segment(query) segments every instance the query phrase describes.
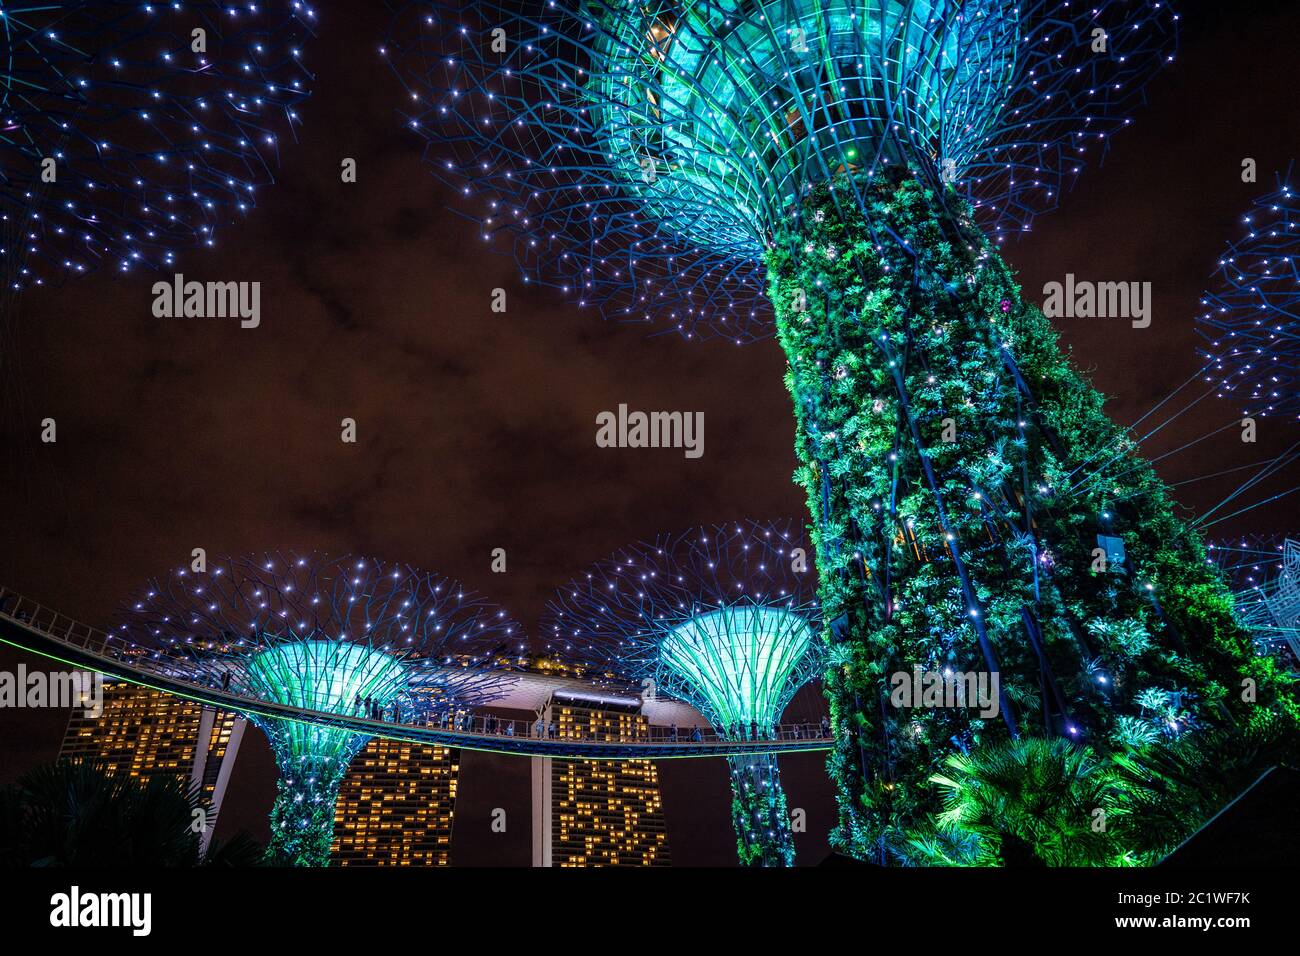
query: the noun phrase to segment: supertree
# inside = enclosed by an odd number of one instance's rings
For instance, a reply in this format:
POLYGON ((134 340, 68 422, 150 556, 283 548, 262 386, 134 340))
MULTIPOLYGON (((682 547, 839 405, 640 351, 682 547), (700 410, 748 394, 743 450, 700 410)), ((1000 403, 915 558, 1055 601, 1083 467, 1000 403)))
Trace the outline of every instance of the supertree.
MULTIPOLYGON (((583 664, 589 672, 614 675, 625 682, 647 681, 693 706, 727 739, 768 739, 795 692, 814 678, 821 665, 815 574, 797 525, 752 523, 700 528, 625 548, 556 593, 544 620, 552 654, 583 664)), ((741 864, 758 866, 792 866, 794 849, 788 812, 774 754, 727 757, 733 798, 732 817, 741 864)))
POLYGON ((200 0, 152 4, 131 0, 57 0, 42 3, 0 2, 0 247, 8 292, 87 271, 106 261, 119 270, 173 267, 178 248, 213 244, 215 227, 235 219, 254 204, 254 188, 271 180, 282 132, 293 130, 311 78, 304 66, 300 45, 314 29, 315 13, 304 0, 200 0))
MULTIPOLYGON (((329 714, 417 722, 432 712, 451 713, 492 699, 509 680, 493 671, 497 651, 519 637, 517 625, 500 609, 471 594, 455 582, 408 567, 350 556, 286 555, 275 553, 232 559, 195 571, 186 567, 150 583, 113 629, 114 653, 144 665, 228 690, 255 702, 269 702, 329 714)), ((249 718, 267 734, 281 774, 271 817, 270 858, 284 865, 328 865, 338 789, 350 762, 371 737, 345 727, 266 716, 250 707, 249 718)))
POLYGON ((1208 344, 1202 352, 1209 366, 1205 380, 1216 384, 1220 395, 1239 405, 1242 415, 1300 417, 1300 203, 1289 185, 1290 169, 1277 177, 1277 190, 1259 198, 1243 219, 1246 235, 1229 245, 1215 268, 1219 286, 1200 300, 1206 311, 1199 316, 1200 332, 1208 344))
POLYGON ((1137 695, 1154 686, 1199 702, 1205 722, 1242 723, 1261 711, 1236 697, 1244 673, 1265 689, 1261 703, 1277 704, 1270 662, 1252 657, 1250 634, 1234 617, 1231 595, 1134 441, 1102 414, 1103 399, 1067 362, 1043 313, 1025 300, 996 245, 1049 206, 1128 120, 1146 79, 1173 55, 1177 17, 1167 2, 1013 0, 488 0, 462 9, 436 2, 403 8, 383 51, 409 89, 406 125, 427 139, 431 168, 464 195, 485 236, 509 233, 525 279, 556 285, 617 318, 744 342, 773 330, 790 363, 784 379, 795 403, 797 474, 812 515, 825 633, 837 663, 825 677, 837 744, 829 763, 841 804, 834 844, 856 857, 896 860, 909 827, 940 809, 931 778, 949 755, 1024 734, 1059 735, 1109 753, 1118 718, 1143 711, 1137 695), (949 708, 902 715, 885 702, 886 679, 916 667, 986 672, 1001 688, 995 719, 949 708))

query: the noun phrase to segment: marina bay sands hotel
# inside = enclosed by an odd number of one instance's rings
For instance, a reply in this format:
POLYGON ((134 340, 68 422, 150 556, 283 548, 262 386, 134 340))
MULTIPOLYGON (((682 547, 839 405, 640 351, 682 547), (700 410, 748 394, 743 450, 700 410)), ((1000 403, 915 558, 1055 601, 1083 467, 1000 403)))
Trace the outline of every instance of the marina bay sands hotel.
MULTIPOLYGON (((650 760, 585 761, 531 755, 532 866, 666 866, 672 861, 658 770, 650 760)), ((353 761, 336 804, 332 866, 445 866, 452 863, 451 839, 460 774, 460 751, 446 747, 374 738, 353 761)), ((205 839, 210 838, 247 728, 243 717, 125 682, 105 685, 103 713, 96 719, 74 709, 62 744, 61 757, 99 759, 113 769, 139 776, 171 775, 198 787, 210 809, 205 839)), ((657 697, 651 689, 614 696, 557 669, 552 661, 540 661, 522 672, 507 696, 494 701, 490 709, 555 726, 555 736, 627 742, 645 738, 651 726, 688 728, 706 725, 699 713, 682 702, 657 697)))

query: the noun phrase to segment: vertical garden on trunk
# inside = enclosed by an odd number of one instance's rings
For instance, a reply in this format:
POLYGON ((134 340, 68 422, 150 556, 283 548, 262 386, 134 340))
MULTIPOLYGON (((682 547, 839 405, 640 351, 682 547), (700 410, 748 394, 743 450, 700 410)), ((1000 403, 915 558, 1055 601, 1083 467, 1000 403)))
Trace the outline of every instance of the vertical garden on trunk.
POLYGON ((835 195, 856 185, 836 182, 813 191, 782 242, 767 257, 780 342, 790 360, 786 380, 797 416, 798 481, 808 494, 829 640, 838 650, 825 682, 839 733, 831 768, 840 790, 842 844, 857 855, 875 856, 941 805, 930 780, 948 756, 1019 736, 1062 736, 1102 754, 1179 737, 1200 727, 1269 721, 1278 692, 1274 663, 1253 653, 1251 635, 1234 617, 1231 594, 1152 470, 1102 412, 1102 397, 1070 367, 1041 311, 1027 303, 998 252, 971 227, 970 214, 906 174, 859 184, 866 208, 835 195), (894 708, 889 701, 889 676, 919 666, 928 672, 997 672, 1000 716, 983 720, 972 709, 894 708), (1121 556, 1106 539, 1123 541, 1121 556))

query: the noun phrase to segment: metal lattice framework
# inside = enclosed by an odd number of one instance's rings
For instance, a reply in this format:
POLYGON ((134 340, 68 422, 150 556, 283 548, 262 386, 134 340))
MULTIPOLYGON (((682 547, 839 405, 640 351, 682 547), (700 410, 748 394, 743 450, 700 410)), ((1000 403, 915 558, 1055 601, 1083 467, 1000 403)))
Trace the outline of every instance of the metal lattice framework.
MULTIPOLYGON (((484 703, 499 694, 511 679, 494 671, 501 652, 519 650, 520 628, 508 615, 450 580, 405 566, 350 556, 337 557, 273 553, 223 561, 198 572, 183 568, 151 584, 114 627, 112 654, 170 676, 181 675, 235 692, 247 699, 342 715, 394 714, 397 719, 418 720, 429 713, 444 714, 484 703)), ((327 861, 337 788, 351 760, 370 738, 345 727, 268 718, 250 708, 249 717, 269 737, 281 772, 280 791, 272 817, 272 851, 285 862, 322 864, 327 861)))
POLYGON ((406 124, 427 139, 430 168, 467 197, 485 238, 509 231, 525 280, 555 285, 617 319, 665 323, 686 335, 718 335, 742 341, 769 335, 763 252, 787 230, 809 188, 846 172, 854 182, 901 163, 933 184, 950 183, 996 240, 1028 228, 1035 213, 1051 208, 1086 163, 1102 158, 1111 133, 1124 126, 1150 72, 1173 57, 1177 18, 1166 2, 1103 0, 1089 5, 1047 0, 649 0, 498 0, 464 5, 436 0, 402 7, 383 51, 409 90, 406 124))
POLYGON ((544 624, 551 653, 583 664, 591 672, 612 674, 628 682, 652 681, 658 688, 695 706, 722 733, 748 737, 754 724, 764 731, 778 720, 794 693, 818 673, 821 663, 816 573, 798 524, 751 522, 696 529, 622 549, 558 592, 548 608, 544 624))
MULTIPOLYGON (((544 620, 553 654, 582 662, 589 671, 632 682, 650 682, 696 707, 724 737, 757 740, 769 735, 794 693, 817 675, 823 663, 816 575, 806 543, 794 522, 767 524, 751 522, 695 529, 623 549, 556 594, 544 620)), ((776 760, 773 756, 729 757, 733 803, 732 814, 741 862, 750 865, 792 865, 795 851, 776 760)))
POLYGON ((1220 568, 1229 579, 1240 619, 1253 632, 1263 648, 1275 651, 1285 643, 1300 662, 1300 540, 1288 536, 1264 535, 1216 543, 1208 547, 1209 560, 1220 568))
POLYGON ((190 0, 153 4, 130 0, 0 0, 0 249, 6 289, 10 292, 107 265, 120 270, 173 267, 178 249, 214 243, 215 230, 253 207, 255 188, 271 181, 282 134, 297 127, 297 108, 311 81, 299 47, 313 32, 316 14, 304 0, 190 0))
POLYGON ((1209 346, 1202 352, 1210 366, 1205 380, 1216 384, 1219 395, 1238 403, 1244 415, 1300 417, 1300 201, 1288 183, 1290 169, 1286 176, 1278 176, 1278 189, 1258 199, 1243 219, 1247 231, 1239 241, 1229 244, 1215 271, 1218 288, 1201 298, 1200 333, 1209 346))

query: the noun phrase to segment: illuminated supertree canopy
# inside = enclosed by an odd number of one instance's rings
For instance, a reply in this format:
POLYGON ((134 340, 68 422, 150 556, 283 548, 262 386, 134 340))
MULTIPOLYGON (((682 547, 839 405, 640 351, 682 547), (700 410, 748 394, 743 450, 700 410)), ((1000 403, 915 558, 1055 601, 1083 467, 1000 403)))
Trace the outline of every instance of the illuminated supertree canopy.
POLYGON ((788 699, 782 699, 790 685, 789 676, 807 662, 819 636, 807 619, 784 608, 777 610, 743 601, 711 612, 699 613, 672 629, 660 644, 660 660, 664 673, 672 676, 673 684, 693 689, 693 698, 707 703, 705 709, 712 723, 721 728, 761 728, 766 731, 775 725, 788 699))
POLYGON ((56 0, 46 3, 0 1, 0 253, 9 292, 105 266, 120 270, 174 267, 179 249, 213 244, 216 227, 235 220, 255 204, 255 188, 271 181, 284 133, 293 132, 311 77, 304 66, 302 44, 310 38, 317 17, 305 0, 185 0, 153 4, 130 0, 56 0))
MULTIPOLYGON (((795 692, 815 677, 822 663, 816 582, 805 542, 796 525, 747 523, 698 529, 624 549, 561 590, 548 608, 546 624, 554 654, 628 681, 648 681, 696 707, 720 734, 731 739, 768 739, 795 692)), ((733 818, 741 862, 748 865, 792 865, 795 850, 775 756, 729 757, 733 798, 733 818)))
MULTIPOLYGON (((113 630, 114 653, 144 665, 232 691, 247 698, 323 713, 414 722, 481 704, 499 694, 509 679, 493 672, 497 652, 521 639, 518 627, 503 610, 486 603, 453 581, 404 566, 355 557, 267 554, 219 562, 199 571, 184 568, 150 584, 113 630)), ((292 865, 327 865, 338 789, 350 762, 370 737, 347 728, 269 717, 250 711, 249 717, 269 737, 279 768, 278 794, 272 812, 271 859, 292 865)))
POLYGON ((1229 245, 1216 266, 1217 288, 1200 299, 1206 310, 1199 316, 1200 332, 1208 344, 1202 353, 1210 364, 1205 381, 1216 383, 1220 395, 1236 403, 1244 416, 1282 416, 1300 419, 1300 204, 1286 177, 1278 176, 1278 189, 1258 199, 1243 219, 1246 235, 1229 245))
POLYGON ((1103 415, 1103 398, 1069 363, 1046 316, 1024 297, 997 244, 1050 206, 1127 122, 1147 79, 1173 57, 1178 16, 1163 0, 1029 0, 636 0, 491 0, 462 7, 436 2, 403 7, 383 52, 408 88, 404 122, 426 140, 431 170, 458 189, 484 237, 509 234, 526 280, 556 285, 613 317, 742 342, 776 331, 795 411, 797 472, 811 516, 824 635, 834 662, 824 680, 836 742, 829 764, 841 815, 831 841, 852 856, 911 863, 909 833, 943 809, 932 779, 951 757, 1038 736, 1063 738, 1107 758, 1134 747, 1163 748, 1188 731, 1299 716, 1270 658, 1260 658, 1200 540, 1130 436, 1103 415), (953 707, 891 708, 884 688, 891 675, 917 670, 982 675, 999 689, 993 713, 953 707), (1130 733, 1160 694, 1195 703, 1148 734, 1130 733), (1250 703, 1232 693, 1246 677, 1262 690, 1250 703))
MULTIPOLYGON (((765 252, 778 243, 799 244, 800 209, 811 187, 835 178, 855 185, 891 167, 904 167, 971 205, 985 230, 996 237, 1027 229, 1035 213, 1050 208, 1087 163, 1104 155, 1110 134, 1126 124, 1147 75, 1172 56, 1176 18, 1166 3, 1108 0, 1092 5, 1004 0, 723 0, 712 2, 601 0, 495 0, 481 4, 415 3, 402 9, 384 50, 409 90, 406 123, 430 141, 430 168, 476 202, 473 211, 485 236, 511 231, 525 279, 559 286, 612 315, 634 321, 666 321, 687 335, 720 335, 742 341, 772 333, 764 295, 765 252)), ((838 199, 861 203, 861 186, 838 199)))

